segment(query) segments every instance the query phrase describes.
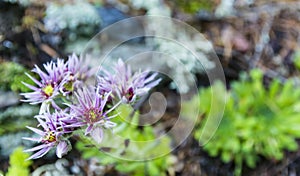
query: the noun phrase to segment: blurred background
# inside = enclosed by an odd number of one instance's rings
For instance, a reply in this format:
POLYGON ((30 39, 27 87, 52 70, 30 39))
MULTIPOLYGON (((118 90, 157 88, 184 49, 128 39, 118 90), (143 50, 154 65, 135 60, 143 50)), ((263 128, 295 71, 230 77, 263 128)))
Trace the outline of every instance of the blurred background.
MULTIPOLYGON (((0 0, 0 7, 0 174, 15 175, 83 175, 188 175, 300 175, 300 105, 300 0, 146 0, 68 0, 58 1, 36 0, 0 0), (32 83, 24 73, 29 72, 35 64, 40 65, 56 58, 64 58, 73 53, 80 54, 89 40, 104 28, 118 21, 131 17, 141 15, 162 15, 181 20, 201 32, 207 40, 193 39, 190 44, 205 55, 203 62, 207 63, 205 68, 209 70, 214 68, 207 47, 211 45, 222 65, 227 85, 210 84, 203 68, 197 67, 191 55, 161 41, 156 41, 156 48, 162 51, 169 47, 174 49, 197 81, 199 94, 180 107, 179 98, 180 93, 174 87, 171 80, 165 79, 158 88, 164 95, 168 103, 166 112, 158 124, 146 129, 139 127, 127 127, 124 133, 131 135, 139 135, 143 138, 156 136, 159 131, 169 131, 181 110, 187 119, 194 107, 200 109, 199 119, 193 132, 188 139, 171 153, 157 160, 141 162, 129 162, 113 158, 98 151, 98 149, 86 147, 86 141, 73 138, 74 148, 65 158, 57 160, 53 151, 43 158, 32 161, 23 161, 29 156, 21 151, 36 144, 22 140, 22 137, 32 137, 32 133, 24 126, 36 124, 34 117, 39 111, 39 107, 21 103, 19 93, 30 91, 20 81, 32 83), (210 87, 227 96, 227 101, 223 118, 215 135, 206 146, 201 146, 201 133, 210 109, 212 98, 210 87)), ((176 136, 169 136, 170 139, 143 152, 151 152, 157 150, 168 150, 176 136)), ((189 83, 179 70, 173 74, 185 84, 188 93, 189 83)), ((149 105, 145 104, 140 107, 139 112, 147 112, 149 105)), ((118 51, 118 56, 129 55, 126 49, 118 51)), ((135 40, 136 44, 145 45, 146 40, 135 40)), ((112 35, 122 39, 122 33, 112 35)), ((178 36, 185 35, 178 32, 178 36)))

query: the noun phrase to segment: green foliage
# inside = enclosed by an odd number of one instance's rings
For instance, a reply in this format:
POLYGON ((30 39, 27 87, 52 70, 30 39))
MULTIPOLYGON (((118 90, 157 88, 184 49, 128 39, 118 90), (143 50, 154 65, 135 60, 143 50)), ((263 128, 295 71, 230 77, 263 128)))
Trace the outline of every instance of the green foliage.
POLYGON ((294 54, 294 63, 296 67, 296 68, 300 70, 300 50, 297 50, 294 54))
POLYGON ((186 12, 189 13, 193 13, 191 14, 198 12, 199 10, 203 10, 212 11, 214 5, 212 1, 202 0, 187 0, 183 1, 181 0, 177 0, 176 3, 177 7, 178 6, 186 12))
POLYGON ((130 119, 125 119, 122 117, 129 117, 132 109, 127 106, 120 106, 117 111, 121 114, 113 120, 118 121, 118 127, 114 131, 113 135, 117 135, 122 137, 125 139, 130 136, 130 140, 126 140, 119 143, 108 136, 106 140, 101 143, 99 148, 107 148, 113 146, 117 146, 114 152, 114 148, 109 148, 110 153, 114 153, 115 157, 98 151, 97 147, 85 147, 92 142, 85 138, 76 144, 76 148, 81 151, 84 158, 97 157, 101 165, 113 165, 116 170, 122 173, 124 173, 137 176, 142 175, 158 176, 162 176, 166 175, 166 171, 171 166, 173 158, 169 155, 162 156, 156 159, 144 161, 126 161, 120 158, 116 157, 115 153, 122 153, 119 157, 130 158, 135 158, 135 156, 143 156, 147 157, 151 156, 155 156, 159 153, 163 153, 167 154, 171 151, 169 138, 164 138, 160 140, 154 145, 144 146, 144 144, 134 143, 130 142, 131 140, 138 141, 146 141, 150 140, 155 139, 154 129, 151 126, 143 127, 143 129, 139 129, 137 125, 133 125, 138 123, 139 114, 138 116, 137 112, 132 119, 131 124, 125 122, 130 119))
POLYGON ((30 160, 26 160, 30 155, 26 153, 23 152, 23 148, 21 147, 19 147, 14 150, 14 151, 10 156, 10 168, 9 166, 8 171, 6 175, 7 176, 27 176, 30 174, 30 170, 29 168, 32 163, 32 161, 30 160))
POLYGON ((27 87, 22 84, 22 81, 27 83, 29 84, 33 84, 33 81, 24 74, 24 73, 29 71, 21 65, 17 63, 13 62, 4 62, 0 64, 0 76, 1 74, 0 81, 0 89, 7 91, 7 90, 11 90, 15 92, 27 92, 31 90, 27 88, 27 87))
MULTIPOLYGON (((194 136, 200 143, 210 140, 203 148, 212 156, 220 156, 223 162, 228 162, 233 161, 236 167, 235 174, 240 176, 242 167, 244 163, 250 168, 254 168, 261 157, 264 157, 271 160, 281 160, 284 155, 284 150, 295 151, 298 147, 295 139, 300 137, 300 89, 295 88, 292 81, 288 81, 282 86, 278 80, 272 81, 268 89, 265 88, 262 82, 263 73, 257 69, 250 72, 250 78, 243 76, 240 81, 233 83, 230 91, 226 91, 222 84, 215 84, 211 87, 222 87, 227 98, 227 102, 225 108, 224 115, 219 127, 213 137, 209 140, 203 134, 207 132, 212 132, 212 130, 205 126, 209 113, 211 109, 212 93, 210 88, 204 89, 200 91, 199 96, 201 103, 200 110, 204 118, 200 126, 196 131, 194 136)), ((213 98, 223 99, 225 97, 213 96, 213 98)))

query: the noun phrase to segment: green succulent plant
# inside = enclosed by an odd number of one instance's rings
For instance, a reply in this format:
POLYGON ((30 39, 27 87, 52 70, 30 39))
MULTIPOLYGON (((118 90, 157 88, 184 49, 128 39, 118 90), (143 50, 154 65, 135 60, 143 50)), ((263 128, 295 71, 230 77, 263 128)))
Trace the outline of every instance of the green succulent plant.
POLYGON ((22 147, 17 147, 10 156, 10 160, 9 161, 10 165, 6 174, 6 176, 15 176, 20 175, 25 176, 29 176, 30 172, 29 166, 30 167, 32 163, 32 161, 30 160, 25 160, 30 156, 28 153, 24 153, 22 147))
MULTIPOLYGON (((161 153, 162 152, 167 154, 167 155, 160 157, 156 159, 144 161, 127 161, 117 157, 111 156, 103 152, 99 151, 98 147, 91 147, 88 145, 92 142, 83 137, 81 141, 77 142, 76 147, 82 154, 83 158, 87 158, 96 157, 99 161, 101 165, 112 165, 119 172, 136 176, 140 175, 161 176, 166 175, 168 169, 170 169, 174 159, 169 153, 171 151, 169 138, 164 138, 155 145, 147 146, 137 143, 132 143, 128 139, 123 141, 119 144, 117 144, 118 148, 114 153, 121 153, 122 157, 129 158, 134 158, 136 155, 141 156, 153 156, 157 155, 157 152, 161 153)), ((144 127, 141 129, 136 125, 138 122, 139 115, 135 114, 132 120, 133 123, 129 124, 127 123, 123 123, 114 130, 114 135, 119 135, 124 137, 129 137, 137 141, 145 141, 155 139, 155 135, 154 130, 151 126, 144 127)), ((121 121, 125 119, 119 117, 128 117, 132 109, 127 106, 120 106, 117 111, 122 115, 116 118, 117 121, 121 121)), ((111 150, 115 150, 104 146, 111 146, 111 143, 117 141, 107 140, 103 139, 105 140, 100 144, 100 148, 105 148, 111 150)), ((111 139, 110 137, 107 138, 111 139)))
POLYGON ((300 70, 300 50, 296 50, 294 54, 294 63, 297 69, 300 70))
POLYGON ((203 10, 212 11, 214 5, 212 1, 200 0, 188 0, 182 1, 178 0, 174 2, 183 10, 188 13, 195 13, 199 11, 199 10, 203 10))
POLYGON ((11 90, 15 92, 26 92, 30 91, 30 89, 23 85, 22 82, 22 81, 27 83, 29 84, 33 84, 33 81, 27 77, 24 73, 29 71, 21 65, 17 63, 13 62, 4 62, 0 64, 0 76, 1 74, 0 82, 0 89, 4 90, 6 91, 11 90))
MULTIPOLYGON (((219 90, 223 90, 227 98, 227 102, 225 106, 224 115, 220 124, 212 139, 206 139, 204 133, 204 129, 209 131, 211 129, 204 128, 207 117, 210 111, 210 107, 212 98, 211 88, 202 89, 199 93, 200 103, 200 110, 203 118, 195 132, 194 137, 201 143, 209 140, 203 147, 204 150, 208 152, 211 157, 220 156, 223 162, 227 163, 233 161, 235 164, 235 175, 241 175, 243 164, 253 169, 262 157, 271 160, 281 160, 284 156, 284 150, 295 151, 298 147, 296 139, 300 137, 300 89, 296 88, 291 80, 286 81, 283 85, 276 79, 271 82, 268 88, 265 88, 263 84, 263 75, 261 71, 257 70, 252 70, 249 78, 244 74, 239 81, 232 83, 231 90, 227 92, 223 84, 213 84, 212 88, 219 87, 219 90)), ((224 97, 216 96, 212 97, 222 99, 224 97)))

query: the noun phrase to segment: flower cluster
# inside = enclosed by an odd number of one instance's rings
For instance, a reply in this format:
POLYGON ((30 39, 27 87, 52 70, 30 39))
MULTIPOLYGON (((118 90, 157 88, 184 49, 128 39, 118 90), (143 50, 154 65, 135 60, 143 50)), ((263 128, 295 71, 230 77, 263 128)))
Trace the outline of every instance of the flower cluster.
POLYGON ((74 88, 83 84, 86 79, 92 76, 94 71, 87 66, 83 61, 83 60, 78 58, 75 54, 71 55, 66 63, 61 59, 57 59, 57 63, 51 62, 43 65, 45 70, 46 71, 42 71, 37 65, 32 71, 39 75, 40 81, 34 78, 28 74, 26 75, 36 83, 36 86, 33 86, 23 82, 23 84, 35 92, 21 94, 26 98, 25 102, 29 102, 31 104, 37 104, 46 102, 56 103, 52 100, 56 97, 61 94, 65 96, 73 92, 74 88))
POLYGON ((68 139, 75 131, 85 127, 85 135, 90 136, 96 143, 101 143, 105 129, 111 129, 117 125, 110 120, 116 116, 109 113, 122 103, 134 104, 138 98, 148 93, 150 89, 157 85, 161 79, 156 79, 157 73, 152 74, 148 71, 132 73, 131 68, 124 63, 120 58, 114 66, 112 73, 105 69, 100 70, 102 74, 97 76, 97 81, 96 85, 88 85, 86 80, 94 75, 96 70, 88 67, 87 63, 82 59, 73 54, 66 62, 62 59, 57 59, 57 61, 48 63, 43 65, 43 70, 37 66, 31 71, 38 75, 39 79, 34 78, 28 74, 29 78, 33 80, 36 85, 23 84, 34 92, 20 94, 26 98, 22 101, 32 104, 41 104, 40 113, 34 117, 38 122, 37 128, 27 127, 41 137, 35 138, 23 138, 27 140, 38 142, 40 145, 24 151, 29 152, 37 152, 28 159, 34 159, 42 157, 50 150, 56 147, 56 155, 60 158, 71 149, 71 144, 68 139))

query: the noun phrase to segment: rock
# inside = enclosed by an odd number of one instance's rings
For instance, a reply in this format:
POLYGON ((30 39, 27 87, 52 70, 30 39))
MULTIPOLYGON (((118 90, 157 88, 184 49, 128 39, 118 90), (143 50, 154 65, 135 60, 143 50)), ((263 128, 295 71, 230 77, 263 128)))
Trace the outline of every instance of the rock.
POLYGON ((17 93, 13 92, 6 92, 0 91, 0 108, 4 108, 10 106, 15 105, 19 103, 20 97, 17 93))
POLYGON ((51 175, 55 176, 62 175, 67 176, 71 175, 67 172, 69 171, 66 169, 69 165, 70 164, 68 160, 64 159, 60 159, 55 162, 57 163, 51 164, 46 164, 39 167, 35 169, 33 173, 32 172, 32 176, 48 175, 53 176, 51 175))
POLYGON ((101 18, 101 24, 102 28, 104 28, 112 24, 124 19, 128 18, 129 17, 122 12, 116 8, 114 7, 113 7, 104 6, 97 9, 98 13, 101 18))
POLYGON ((23 105, 14 107, 10 107, 8 108, 4 111, 0 113, 0 123, 3 123, 3 120, 14 121, 15 121, 15 118, 18 118, 18 120, 23 119, 29 120, 30 117, 31 119, 34 115, 38 114, 39 110, 39 106, 35 106, 26 104, 23 105))
POLYGON ((29 141, 23 140, 22 137, 33 137, 33 134, 29 132, 20 132, 13 134, 9 134, 0 136, 0 156, 5 157, 9 157, 9 156, 14 150, 16 148, 19 146, 23 146, 26 148, 31 148, 34 143, 29 141))
POLYGON ((144 35, 143 24, 140 22, 136 20, 125 21, 121 21, 124 20, 130 17, 125 14, 121 11, 114 7, 104 6, 102 7, 97 9, 98 13, 101 18, 101 29, 105 31, 103 32, 102 30, 102 36, 109 39, 110 40, 105 42, 113 42, 113 44, 117 44, 120 42, 138 43, 143 41, 144 39, 144 35), (111 25, 118 22, 117 28, 115 24, 113 27, 109 27, 111 25), (108 30, 104 29, 108 26, 108 30), (143 36, 141 37, 134 37, 136 36, 143 36), (119 30, 122 29, 121 31, 119 30))

